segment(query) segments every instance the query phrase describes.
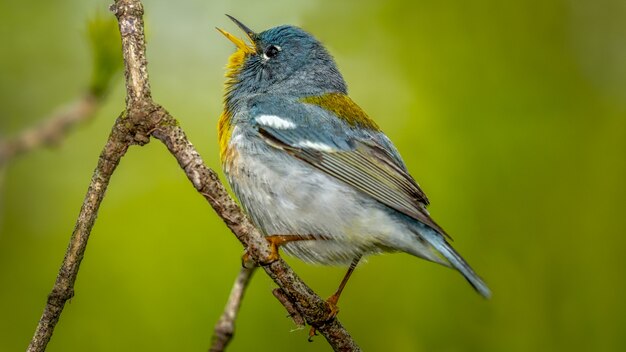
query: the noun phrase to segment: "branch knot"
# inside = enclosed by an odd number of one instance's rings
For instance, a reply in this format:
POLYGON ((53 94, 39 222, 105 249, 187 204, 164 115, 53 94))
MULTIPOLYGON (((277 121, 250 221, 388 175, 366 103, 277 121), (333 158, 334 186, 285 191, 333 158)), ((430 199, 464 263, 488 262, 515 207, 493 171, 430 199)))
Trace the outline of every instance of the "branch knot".
POLYGON ((74 295, 74 291, 73 287, 64 287, 57 290, 53 290, 48 296, 48 301, 47 299, 48 304, 54 305, 54 306, 62 308, 66 301, 70 300, 74 295))

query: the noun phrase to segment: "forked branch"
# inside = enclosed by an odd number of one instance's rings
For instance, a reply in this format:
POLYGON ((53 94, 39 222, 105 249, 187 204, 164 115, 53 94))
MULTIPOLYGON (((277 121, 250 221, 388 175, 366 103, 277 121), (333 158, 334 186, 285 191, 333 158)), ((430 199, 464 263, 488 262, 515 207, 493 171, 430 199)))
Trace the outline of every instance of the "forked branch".
MULTIPOLYGON (((143 6, 139 0, 116 0, 111 9, 118 19, 122 42, 127 93, 125 111, 116 121, 105 147, 102 152, 82 207, 63 262, 55 284, 28 351, 44 351, 65 304, 73 294, 73 287, 89 236, 110 178, 129 146, 135 144, 144 145, 152 135, 162 142, 177 161, 195 188, 209 203, 247 250, 252 259, 258 262, 268 262, 271 254, 270 244, 253 225, 228 194, 215 172, 207 167, 175 119, 164 109, 152 101, 147 71, 143 19, 143 6)), ((309 324, 316 328, 336 351, 359 351, 358 347, 347 331, 337 319, 329 319, 331 311, 327 303, 310 289, 283 260, 279 259, 263 268, 281 290, 281 300, 292 314, 294 310, 309 324)))

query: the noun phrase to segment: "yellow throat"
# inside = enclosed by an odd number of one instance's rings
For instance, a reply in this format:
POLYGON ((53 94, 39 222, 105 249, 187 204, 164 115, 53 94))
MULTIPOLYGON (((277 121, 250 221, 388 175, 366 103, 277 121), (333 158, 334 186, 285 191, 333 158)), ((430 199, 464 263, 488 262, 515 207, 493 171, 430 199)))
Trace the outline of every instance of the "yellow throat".
POLYGON ((231 112, 228 110, 226 102, 226 97, 237 81, 237 77, 249 52, 248 52, 240 48, 229 57, 225 75, 226 79, 224 89, 225 95, 224 93, 223 111, 218 122, 218 137, 220 148, 220 157, 223 163, 232 131, 231 118, 231 112))

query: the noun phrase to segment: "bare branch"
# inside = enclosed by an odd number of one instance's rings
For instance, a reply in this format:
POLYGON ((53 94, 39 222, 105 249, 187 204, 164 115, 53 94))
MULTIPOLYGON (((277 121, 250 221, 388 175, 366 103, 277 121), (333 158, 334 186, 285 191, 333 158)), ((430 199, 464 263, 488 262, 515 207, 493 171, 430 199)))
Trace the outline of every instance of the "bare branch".
MULTIPOLYGON (((249 255, 258 263, 270 262, 272 252, 269 242, 252 224, 228 194, 215 172, 207 167, 174 118, 164 109, 152 101, 148 81, 143 22, 143 8, 139 0, 117 0, 111 9, 117 16, 121 33, 127 93, 126 110, 116 121, 105 147, 102 152, 61 268, 53 289, 28 351, 43 351, 51 336, 65 303, 73 294, 73 287, 92 226, 112 173, 130 145, 147 143, 152 135, 166 145, 198 192, 203 195, 216 212, 246 248, 249 255)), ((305 320, 325 337, 335 351, 356 351, 360 350, 345 328, 332 316, 330 306, 309 288, 281 258, 280 259, 262 268, 274 280, 281 290, 283 302, 289 302, 288 309, 297 311, 305 320)))
POLYGON ((120 160, 125 153, 130 143, 127 137, 128 132, 119 128, 124 124, 116 123, 106 144, 100 156, 85 198, 61 267, 52 291, 49 295, 46 306, 36 329, 35 334, 28 348, 28 352, 44 351, 66 302, 74 295, 74 285, 80 264, 83 258, 88 239, 110 179, 120 160))
POLYGON ((301 315, 295 308, 287 296, 281 288, 275 288, 272 292, 273 294, 286 309, 288 311, 289 315, 292 319, 298 328, 303 328, 306 323, 304 319, 301 315))
POLYGON ((242 267, 233 285, 226 305, 224 311, 216 325, 215 325, 212 345, 209 351, 212 352, 223 352, 233 337, 235 326, 235 321, 247 286, 256 268, 248 268, 242 267))
POLYGON ((80 98, 55 112, 51 115, 43 119, 41 123, 22 132, 15 137, 0 141, 0 167, 2 166, 17 156, 43 146, 55 146, 63 139, 72 128, 79 124, 88 120, 93 117, 99 105, 100 100, 93 93, 86 93, 80 98))
POLYGON ((149 114, 155 110, 150 95, 146 65, 142 15, 144 10, 139 1, 118 1, 112 7, 119 21, 124 55, 127 92, 127 111, 117 119, 99 160, 73 232, 65 257, 41 318, 27 351, 44 351, 51 337, 65 304, 74 294, 74 285, 92 228, 111 176, 128 148, 132 144, 144 144, 148 142, 147 123, 149 114))
POLYGON ((109 9, 114 13, 118 20, 120 33, 122 40, 122 47, 124 60, 126 89, 127 92, 126 99, 127 108, 140 100, 151 99, 151 94, 147 69, 147 62, 145 54, 145 41, 143 17, 144 10, 141 2, 134 0, 117 0, 109 9))
POLYGON ((91 81, 87 92, 74 101, 54 112, 36 125, 11 138, 0 140, 0 168, 17 156, 41 147, 55 146, 60 143, 74 127, 91 119, 106 96, 115 75, 122 66, 122 61, 119 55, 119 38, 117 22, 113 19, 102 19, 97 16, 88 22, 87 28, 89 43, 92 49, 93 63, 91 81))

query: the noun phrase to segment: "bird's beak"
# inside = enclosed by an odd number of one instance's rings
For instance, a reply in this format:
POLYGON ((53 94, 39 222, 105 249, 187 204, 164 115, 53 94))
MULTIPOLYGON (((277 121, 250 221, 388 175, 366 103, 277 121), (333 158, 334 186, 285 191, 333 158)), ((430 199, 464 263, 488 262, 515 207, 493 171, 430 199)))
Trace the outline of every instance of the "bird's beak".
POLYGON ((248 45, 244 40, 237 37, 220 28, 215 28, 238 47, 237 48, 241 50, 246 53, 256 53, 256 47, 255 43, 256 33, 254 32, 235 18, 229 15, 225 15, 229 18, 242 30, 243 30, 252 45, 248 45))

